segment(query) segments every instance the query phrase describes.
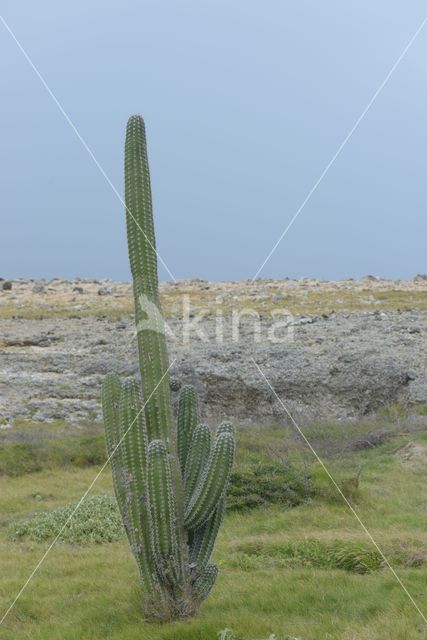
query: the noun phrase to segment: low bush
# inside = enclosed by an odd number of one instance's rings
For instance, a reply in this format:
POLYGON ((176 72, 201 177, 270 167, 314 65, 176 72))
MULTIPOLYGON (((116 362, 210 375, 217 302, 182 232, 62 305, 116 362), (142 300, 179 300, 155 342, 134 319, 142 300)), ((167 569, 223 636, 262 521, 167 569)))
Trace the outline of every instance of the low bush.
POLYGON ((284 507, 293 507, 307 502, 314 494, 314 490, 310 475, 304 470, 299 469, 292 464, 280 462, 259 462, 246 467, 238 468, 232 473, 227 500, 228 511, 248 509, 269 504, 278 504, 284 507))
POLYGON ((30 540, 36 542, 53 541, 64 526, 64 528, 57 541, 61 543, 80 544, 112 542, 118 540, 124 533, 122 522, 115 498, 109 495, 101 495, 86 498, 71 518, 70 517, 76 509, 78 502, 74 502, 58 508, 50 512, 41 512, 12 526, 10 532, 10 537, 15 540, 30 540), (66 524, 69 517, 70 521, 66 524))

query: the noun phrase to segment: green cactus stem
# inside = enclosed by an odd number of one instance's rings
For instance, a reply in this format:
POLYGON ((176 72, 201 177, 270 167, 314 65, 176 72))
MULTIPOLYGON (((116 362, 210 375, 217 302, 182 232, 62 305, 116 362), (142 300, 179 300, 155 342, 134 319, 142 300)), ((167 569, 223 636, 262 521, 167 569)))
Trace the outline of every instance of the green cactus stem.
POLYGON ((138 350, 141 381, 129 380, 123 382, 113 373, 105 378, 102 389, 102 403, 108 456, 111 466, 114 489, 128 539, 140 573, 143 590, 143 612, 147 619, 166 621, 193 615, 212 588, 218 573, 217 567, 209 562, 225 508, 225 496, 234 457, 235 441, 234 429, 230 423, 224 423, 218 428, 212 445, 209 427, 199 423, 197 395, 193 387, 185 386, 180 393, 176 427, 173 416, 165 335, 158 289, 157 260, 144 121, 140 116, 131 116, 127 124, 125 150, 125 191, 127 234, 135 304, 138 350))
POLYGON ((194 430, 190 447, 189 448, 184 477, 185 491, 185 500, 188 505, 194 493, 196 487, 200 481, 204 470, 208 462, 211 445, 211 434, 207 425, 201 424, 194 430))
POLYGON ((217 504, 225 492, 228 482, 234 460, 235 441, 233 435, 224 431, 218 435, 215 439, 206 469, 202 476, 186 509, 185 516, 185 526, 191 529, 196 529, 210 517, 215 509, 217 504))
POLYGON ((198 405, 197 396, 195 390, 192 386, 186 386, 181 389, 179 397, 177 424, 177 440, 178 454, 182 476, 184 475, 188 453, 194 431, 198 423, 198 405))
POLYGON ((162 438, 168 441, 171 436, 173 421, 168 370, 169 366, 166 344, 164 325, 158 292, 157 257, 152 208, 151 188, 146 145, 145 125, 142 117, 136 115, 129 118, 127 126, 125 146, 125 194, 127 233, 130 264, 133 281, 140 369, 149 441, 156 438, 162 438))
POLYGON ((150 443, 148 451, 147 480, 151 522, 152 526, 152 541, 157 571, 162 579, 173 589, 179 587, 183 577, 183 566, 178 543, 178 535, 176 517, 175 499, 172 484, 171 472, 165 443, 161 440, 155 440, 150 443))
POLYGON ((190 549, 190 562, 199 570, 206 566, 211 556, 215 541, 217 535, 224 516, 225 508, 225 495, 220 500, 215 510, 212 515, 200 528, 195 530, 192 537, 192 543, 190 549))
POLYGON ((218 573, 218 566, 211 564, 206 567, 196 579, 193 584, 193 590, 195 597, 201 601, 206 598, 209 594, 217 577, 218 573))

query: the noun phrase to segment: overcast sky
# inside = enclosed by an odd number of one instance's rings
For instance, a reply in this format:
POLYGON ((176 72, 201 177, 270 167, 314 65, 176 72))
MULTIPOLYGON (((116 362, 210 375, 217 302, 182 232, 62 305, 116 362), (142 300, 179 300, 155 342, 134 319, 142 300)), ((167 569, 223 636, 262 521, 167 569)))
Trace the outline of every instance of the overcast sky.
MULTIPOLYGON (((198 277, 217 281, 252 278, 427 14, 425 2, 408 0, 153 0, 32 2, 2 1, 2 15, 118 191, 123 194, 123 146, 127 116, 139 112, 146 120, 159 252, 175 278, 198 277)), ((425 26, 260 274, 264 277, 315 277, 333 279, 371 274, 405 279, 427 271, 427 30, 425 26)), ((0 27, 1 106, 0 178, 1 184, 0 277, 72 277, 129 279, 123 206, 2 23, 0 27)), ((161 279, 172 279, 163 267, 161 279)))

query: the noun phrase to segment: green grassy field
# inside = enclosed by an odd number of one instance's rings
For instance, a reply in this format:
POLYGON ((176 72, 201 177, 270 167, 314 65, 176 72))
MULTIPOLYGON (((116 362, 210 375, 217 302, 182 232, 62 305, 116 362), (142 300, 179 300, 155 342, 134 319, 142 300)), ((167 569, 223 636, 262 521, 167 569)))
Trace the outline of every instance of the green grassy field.
MULTIPOLYGON (((1 639, 61 640, 129 639, 200 640, 216 639, 219 631, 230 628, 229 638, 259 640, 270 636, 320 640, 402 640, 427 638, 427 626, 408 598, 322 470, 291 432, 281 427, 263 428, 247 427, 239 431, 239 472, 246 473, 255 465, 291 460, 294 467, 309 475, 313 490, 310 499, 292 508, 267 503, 258 508, 230 510, 221 532, 214 557, 222 570, 213 591, 196 618, 189 621, 162 625, 144 623, 140 615, 138 577, 125 538, 102 544, 58 544, 53 548, 0 628, 1 639)), ((423 612, 427 616, 427 463, 404 463, 395 452, 409 441, 427 449, 427 430, 404 434, 392 425, 390 436, 380 446, 354 451, 353 443, 373 425, 330 425, 331 438, 321 437, 325 427, 307 427, 307 431, 336 479, 423 612), (358 486, 355 477, 362 468, 358 486)), ((8 449, 7 467, 0 467, 0 603, 3 614, 50 544, 10 538, 15 523, 37 512, 52 510, 80 498, 99 471, 102 443, 97 433, 90 435, 91 454, 83 457, 84 446, 77 435, 69 436, 61 425, 56 425, 59 436, 57 442, 46 427, 44 445, 39 447, 39 471, 24 467, 11 476, 14 457, 21 455, 11 442, 3 442, 3 449, 8 449)), ((112 493, 108 468, 95 483, 91 495, 112 493)), ((22 433, 28 433, 30 425, 22 425, 22 433)), ((387 415, 383 423, 391 424, 387 415)))

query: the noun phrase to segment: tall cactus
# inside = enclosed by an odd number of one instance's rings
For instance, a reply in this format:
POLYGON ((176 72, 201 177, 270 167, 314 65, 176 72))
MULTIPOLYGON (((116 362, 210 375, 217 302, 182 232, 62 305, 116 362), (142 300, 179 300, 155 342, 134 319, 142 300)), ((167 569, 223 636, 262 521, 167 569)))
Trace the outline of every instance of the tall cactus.
POLYGON ((141 380, 120 381, 115 373, 108 375, 103 383, 102 400, 107 449, 112 471, 114 489, 127 536, 140 573, 143 590, 143 612, 148 619, 169 620, 193 615, 214 584, 219 569, 209 561, 224 512, 225 497, 235 449, 235 434, 231 423, 220 424, 213 440, 209 428, 200 423, 196 391, 190 386, 183 387, 179 396, 177 420, 174 422, 169 379, 169 366, 158 287, 157 260, 144 121, 140 115, 130 116, 127 126, 125 146, 125 192, 127 235, 134 294, 140 374, 141 380))

